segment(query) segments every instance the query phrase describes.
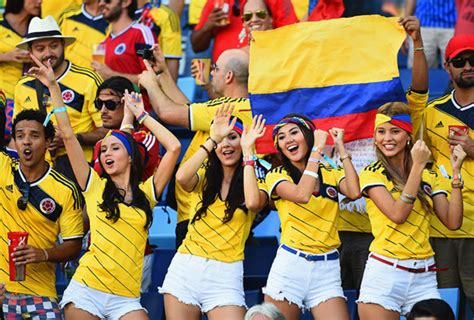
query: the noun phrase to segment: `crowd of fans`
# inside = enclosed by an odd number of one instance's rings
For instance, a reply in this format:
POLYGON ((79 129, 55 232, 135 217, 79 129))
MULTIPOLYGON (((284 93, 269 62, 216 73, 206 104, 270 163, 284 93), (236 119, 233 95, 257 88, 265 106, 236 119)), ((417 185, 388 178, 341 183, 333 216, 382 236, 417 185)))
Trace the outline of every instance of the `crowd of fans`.
MULTIPOLYGON (((151 288, 163 294, 166 319, 200 319, 202 312, 212 319, 297 319, 304 308, 316 319, 350 319, 343 289, 359 289, 358 310, 360 319, 399 319, 401 314, 411 318, 454 319, 453 313, 441 299, 437 288, 458 287, 469 306, 474 309, 474 141, 474 1, 408 0, 398 22, 407 34, 408 65, 412 70, 412 83, 406 94, 407 103, 394 101, 378 107, 374 125, 374 161, 358 173, 345 146, 344 131, 336 122, 328 132, 319 129, 304 114, 287 114, 272 128, 275 155, 256 155, 256 140, 265 135, 265 115, 253 115, 248 86, 252 32, 272 30, 289 24, 348 16, 344 1, 262 0, 191 0, 187 28, 193 29, 188 41, 194 52, 209 52, 211 80, 203 85, 207 102, 191 102, 177 85, 180 63, 190 62, 183 57, 181 21, 185 1, 171 0, 167 6, 158 1, 134 0, 7 0, 0 26, 0 122, 6 130, 1 134, 0 223, 1 234, 0 294, 4 319, 149 319, 147 312, 140 303, 140 293, 150 290, 153 250, 147 239, 154 209, 166 187, 177 208, 176 251, 161 288, 151 288), (243 279, 244 247, 253 227, 272 210, 277 210, 281 225, 280 245, 263 290, 265 303, 246 312, 243 279), (451 80, 453 89, 429 103, 429 68, 443 67, 451 80), (80 257, 79 265, 61 298, 55 290, 55 266, 80 257), (349 216, 340 212, 339 200, 350 201, 365 197, 367 211, 349 216), (195 133, 179 162, 182 142, 166 126, 177 126, 195 133), (8 232, 27 231, 29 241, 9 251, 8 232), (27 267, 25 281, 11 281, 11 268, 27 267)), ((193 76, 203 71, 193 67, 193 76)))

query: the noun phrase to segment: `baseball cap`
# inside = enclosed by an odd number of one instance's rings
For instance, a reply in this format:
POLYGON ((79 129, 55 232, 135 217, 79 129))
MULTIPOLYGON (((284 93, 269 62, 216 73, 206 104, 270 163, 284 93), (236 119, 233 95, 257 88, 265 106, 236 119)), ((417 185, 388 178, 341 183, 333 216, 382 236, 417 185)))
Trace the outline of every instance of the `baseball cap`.
POLYGON ((464 51, 470 50, 474 50, 474 35, 469 35, 464 34, 460 35, 457 35, 451 38, 446 48, 445 53, 445 60, 447 61, 455 57, 460 53, 464 51))

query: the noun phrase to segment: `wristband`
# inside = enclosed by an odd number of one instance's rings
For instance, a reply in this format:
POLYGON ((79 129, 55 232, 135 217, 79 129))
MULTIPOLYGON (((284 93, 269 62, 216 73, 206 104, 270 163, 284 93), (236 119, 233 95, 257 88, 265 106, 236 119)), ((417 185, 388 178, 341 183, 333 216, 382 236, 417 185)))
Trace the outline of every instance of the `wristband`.
POLYGON ((45 251, 47 250, 43 248, 44 249, 42 249, 45 257, 45 261, 46 263, 49 259, 49 256, 47 251, 45 251))
POLYGON ((126 124, 121 127, 120 128, 121 131, 126 130, 134 130, 134 126, 131 124, 126 124))
POLYGON ((214 146, 213 149, 216 149, 218 144, 217 143, 213 138, 209 137, 208 136, 208 141, 209 139, 212 143, 213 141, 214 146))
POLYGON ((320 159, 315 159, 317 158, 310 157, 308 160, 308 162, 311 162, 319 164, 321 162, 320 159))
POLYGON ((342 162, 347 159, 353 160, 352 159, 351 155, 347 154, 345 155, 341 157, 340 156, 340 161, 342 162))
POLYGON ((319 176, 317 172, 315 172, 308 170, 304 170, 303 173, 303 175, 307 175, 312 177, 316 179, 319 179, 319 176))
POLYGON ((400 200, 408 204, 414 204, 416 197, 413 196, 405 192, 402 192, 400 196, 400 200))
POLYGON ((242 165, 243 167, 248 166, 256 167, 255 166, 256 161, 254 160, 245 160, 242 163, 242 165))
POLYGON ((251 154, 253 155, 245 156, 244 155, 243 160, 246 161, 257 161, 258 159, 256 155, 255 154, 251 154))
POLYGON ((321 156, 323 153, 323 152, 321 148, 319 147, 313 147, 312 150, 312 152, 318 152, 321 156))
POLYGON ((148 112, 144 111, 139 115, 139 117, 137 119, 138 124, 141 125, 142 125, 148 116, 149 116, 148 112))
POLYGON ((464 182, 461 180, 453 180, 452 184, 451 182, 451 187, 454 189, 463 189, 464 185, 464 182))
POLYGON ((424 51, 424 47, 417 47, 419 48, 414 48, 414 52, 420 51, 424 51))
POLYGON ((202 144, 201 143, 200 148, 204 149, 208 156, 210 156, 210 151, 202 144))
POLYGON ((54 108, 47 114, 45 119, 43 123, 43 126, 46 127, 51 118, 51 117, 53 113, 66 112, 67 110, 66 106, 61 106, 63 107, 58 107, 54 108))
POLYGON ((462 178, 460 173, 458 174, 454 174, 452 178, 454 179, 452 180, 458 180, 462 181, 462 178))

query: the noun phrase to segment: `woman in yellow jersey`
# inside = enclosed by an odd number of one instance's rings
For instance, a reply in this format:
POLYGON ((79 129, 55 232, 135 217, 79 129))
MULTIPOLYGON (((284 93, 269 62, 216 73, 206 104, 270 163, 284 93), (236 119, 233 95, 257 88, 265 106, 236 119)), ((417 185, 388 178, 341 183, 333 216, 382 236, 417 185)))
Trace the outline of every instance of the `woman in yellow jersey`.
POLYGON ((300 308, 309 308, 315 319, 349 319, 341 282, 338 249, 340 243, 336 227, 339 208, 338 199, 338 191, 352 200, 360 197, 359 181, 350 156, 344 149, 344 129, 334 128, 329 131, 333 139, 343 165, 343 170, 335 166, 332 160, 323 153, 328 133, 317 129, 310 120, 300 115, 290 114, 283 118, 273 129, 274 142, 284 165, 273 169, 266 175, 266 184, 279 215, 282 229, 281 244, 270 272, 264 292, 266 301, 274 303, 283 313, 288 320, 299 319, 300 308), (323 165, 321 161, 330 162, 335 168, 323 165))
POLYGON ((113 130, 102 140, 99 156, 103 174, 99 176, 88 164, 83 154, 82 149, 71 127, 60 89, 49 61, 44 66, 36 57, 31 57, 38 66, 30 69, 29 74, 36 77, 49 89, 54 108, 53 112, 56 118, 72 168, 78 183, 82 190, 90 223, 91 241, 89 249, 83 257, 61 301, 67 319, 123 319, 148 319, 147 314, 140 305, 140 287, 145 246, 149 227, 152 222, 152 209, 173 172, 180 150, 180 144, 176 137, 145 112, 141 95, 126 92, 125 97, 126 112, 124 116, 124 123, 131 123, 136 116, 138 123, 145 125, 157 138, 167 151, 163 157, 153 177, 140 184, 142 163, 136 142, 130 134, 119 130, 113 130))
POLYGON ((430 217, 435 213, 448 229, 456 229, 461 227, 463 210, 462 191, 463 183, 460 176, 460 169, 466 154, 459 145, 453 148, 450 157, 454 178, 452 182, 451 201, 447 200, 446 193, 441 176, 424 168, 432 155, 425 143, 419 140, 414 143, 412 135, 413 127, 408 106, 400 101, 386 104, 379 108, 376 116, 374 137, 377 157, 377 161, 364 168, 360 175, 362 192, 367 201, 367 209, 374 237, 364 272, 359 299, 359 315, 362 320, 377 319, 395 320, 408 313, 414 304, 421 300, 440 297, 437 289, 436 270, 432 249, 429 242, 430 217))
POLYGON ((202 311, 210 319, 243 320, 245 313, 245 303, 243 285, 243 270, 244 248, 255 214, 265 206, 268 198, 262 180, 257 181, 255 170, 256 159, 254 148, 255 140, 264 134, 264 122, 261 116, 254 118, 250 128, 243 131, 241 121, 235 117, 231 122, 232 107, 225 105, 217 110, 211 127, 210 136, 195 154, 182 165, 176 175, 177 182, 188 192, 195 191, 200 199, 194 204, 196 212, 190 223, 186 237, 172 261, 160 291, 164 296, 166 319, 170 320, 193 319, 199 320, 202 311))

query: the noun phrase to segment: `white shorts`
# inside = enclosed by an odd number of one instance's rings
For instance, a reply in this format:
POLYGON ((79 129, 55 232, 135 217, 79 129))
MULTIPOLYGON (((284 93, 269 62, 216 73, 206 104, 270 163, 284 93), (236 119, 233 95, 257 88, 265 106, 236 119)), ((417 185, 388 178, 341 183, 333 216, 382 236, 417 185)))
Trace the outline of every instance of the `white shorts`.
POLYGON ((60 305, 62 309, 69 303, 73 303, 76 308, 84 310, 102 319, 113 320, 118 320, 126 314, 133 311, 142 310, 147 311, 140 305, 140 298, 131 298, 107 293, 94 289, 88 287, 72 279, 64 292, 60 305))
POLYGON ((394 267, 397 265, 413 269, 426 268, 434 264, 435 262, 433 257, 422 260, 411 259, 405 260, 398 260, 371 252, 367 261, 361 285, 360 294, 357 303, 372 303, 381 305, 385 309, 398 312, 402 315, 406 315, 411 309, 416 302, 427 299, 441 299, 437 287, 436 272, 431 271, 419 273, 413 273, 394 267), (394 264, 393 267, 370 257, 375 256, 394 264))
POLYGON ((183 254, 178 252, 175 255, 169 267, 162 287, 158 287, 158 291, 163 294, 167 293, 173 295, 181 302, 186 304, 199 306, 202 312, 205 313, 217 307, 232 305, 246 307, 243 285, 243 261, 227 263, 188 254, 183 254))
POLYGON ((153 265, 154 253, 143 256, 145 257, 144 258, 142 272, 142 276, 140 292, 143 293, 148 292, 150 286, 152 281, 152 269, 153 265))
MULTIPOLYGON (((272 265, 265 288, 263 288, 263 293, 275 300, 286 300, 297 305, 301 308, 306 308, 310 309, 332 298, 340 297, 345 299, 341 283, 340 263, 338 258, 333 260, 309 261, 302 257, 287 251, 280 246, 275 259, 272 265)), ((337 249, 325 254, 327 256, 336 253, 337 249)), ((307 253, 297 250, 298 253, 307 254, 307 253)))

